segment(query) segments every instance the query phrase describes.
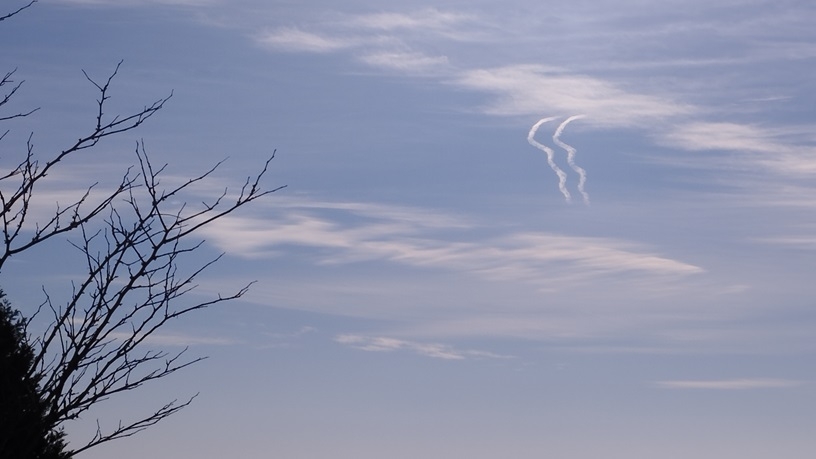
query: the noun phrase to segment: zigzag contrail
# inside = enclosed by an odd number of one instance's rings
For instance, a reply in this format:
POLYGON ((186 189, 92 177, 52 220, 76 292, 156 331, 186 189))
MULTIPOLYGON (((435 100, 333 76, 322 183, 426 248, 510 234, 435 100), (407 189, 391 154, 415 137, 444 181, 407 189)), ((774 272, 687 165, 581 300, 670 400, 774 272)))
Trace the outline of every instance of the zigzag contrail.
POLYGON ((583 197, 584 203, 588 205, 589 203, 589 197, 584 188, 586 180, 586 173, 584 169, 575 164, 574 159, 576 153, 576 149, 560 140, 560 136, 567 125, 574 120, 584 118, 586 115, 575 115, 569 117, 559 125, 553 136, 553 142, 563 149, 567 151, 567 160, 570 167, 580 176, 578 188, 583 197))
POLYGON ((539 127, 543 124, 558 118, 559 117, 548 117, 540 120, 531 127, 527 137, 529 143, 533 146, 545 152, 547 156, 547 161, 551 168, 557 175, 559 179, 559 189, 564 196, 567 202, 571 202, 571 196, 565 186, 566 180, 566 174, 558 167, 554 161, 554 151, 548 147, 536 141, 534 137, 539 127))

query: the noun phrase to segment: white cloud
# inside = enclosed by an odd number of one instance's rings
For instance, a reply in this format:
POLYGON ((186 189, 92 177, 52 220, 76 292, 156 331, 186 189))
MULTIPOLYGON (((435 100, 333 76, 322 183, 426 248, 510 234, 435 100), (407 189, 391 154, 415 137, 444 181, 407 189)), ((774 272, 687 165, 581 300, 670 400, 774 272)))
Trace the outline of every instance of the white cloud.
POLYGON ((472 350, 462 350, 446 344, 434 343, 425 343, 385 337, 373 337, 350 334, 336 336, 336 342, 361 350, 373 352, 383 352, 406 351, 429 357, 447 360, 457 360, 491 358, 513 358, 510 356, 502 355, 484 351, 472 350))
POLYGON ((455 41, 460 41, 473 39, 462 24, 476 20, 473 16, 430 8, 404 13, 390 12, 356 15, 339 15, 339 19, 331 21, 316 21, 306 27, 312 30, 320 30, 319 33, 306 31, 298 27, 283 27, 265 31, 255 35, 256 42, 267 48, 287 51, 324 53, 350 49, 357 50, 356 60, 367 65, 382 69, 402 71, 413 75, 438 72, 450 67, 448 56, 413 50, 413 43, 425 43, 429 36, 455 41))
POLYGON ((388 220, 404 223, 408 223, 423 228, 447 228, 464 229, 473 228, 474 224, 463 216, 412 207, 365 202, 337 202, 307 199, 290 198, 276 201, 276 207, 281 208, 294 209, 335 210, 342 211, 368 218, 388 220))
POLYGON ((577 263, 598 272, 623 271, 639 271, 670 274, 691 274, 703 272, 701 268, 645 252, 633 244, 628 244, 610 239, 553 235, 537 233, 519 234, 513 238, 523 247, 519 250, 528 258, 538 260, 573 260, 577 263))
POLYGON ((387 31, 391 31, 403 29, 414 30, 445 30, 457 25, 475 19, 470 15, 443 11, 433 8, 429 8, 407 13, 399 13, 389 12, 358 15, 350 18, 346 24, 351 27, 356 27, 387 31))
POLYGON ((628 92, 604 80, 585 75, 570 74, 567 70, 539 65, 512 65, 502 67, 464 71, 455 82, 467 88, 497 94, 498 100, 484 109, 488 113, 498 115, 534 115, 538 116, 585 113, 589 122, 607 126, 630 127, 658 122, 675 116, 693 113, 692 107, 659 97, 628 92))
MULTIPOLYGON (((693 122, 679 125, 660 135, 657 141, 678 148, 693 151, 715 150, 737 152, 738 156, 721 165, 734 169, 766 169, 777 174, 792 175, 816 175, 816 147, 807 144, 808 140, 802 133, 807 129, 773 129, 754 125, 729 122, 693 122)), ((713 161, 704 161, 709 167, 713 161)))
POLYGON ((438 69, 443 69, 449 66, 449 62, 447 56, 428 56, 421 53, 413 52, 387 51, 378 51, 360 56, 361 61, 371 66, 400 71, 413 74, 431 72, 438 69))
POLYGON ((670 389, 698 389, 721 390, 775 389, 796 387, 805 383, 797 380, 757 378, 755 379, 739 379, 717 380, 679 380, 661 381, 654 383, 660 387, 670 389))
POLYGON ((321 53, 325 53, 348 48, 355 45, 354 41, 348 39, 328 37, 309 32, 304 31, 297 28, 288 27, 273 30, 269 30, 256 35, 255 39, 257 43, 265 47, 273 48, 288 51, 295 51, 321 53))
POLYGON ((802 250, 816 250, 816 235, 810 234, 811 235, 781 236, 757 239, 757 242, 779 245, 802 250))
POLYGON ((682 125, 662 137, 676 146, 690 150, 709 150, 713 149, 726 150, 737 150, 763 152, 772 151, 778 148, 767 133, 755 126, 724 122, 697 122, 682 125))
POLYGON ((462 226, 438 227, 441 219, 424 210, 415 211, 416 217, 409 221, 393 217, 406 209, 375 215, 370 210, 377 207, 348 203, 350 209, 361 208, 369 212, 363 219, 353 211, 345 215, 328 212, 315 212, 316 208, 290 209, 278 216, 270 218, 226 216, 203 229, 207 239, 231 254, 251 258, 272 257, 292 246, 314 248, 319 252, 312 255, 318 262, 326 264, 344 264, 367 260, 379 260, 417 267, 436 268, 469 273, 495 281, 507 280, 527 282, 547 288, 562 287, 591 278, 623 276, 669 282, 703 272, 702 268, 653 253, 636 244, 606 238, 570 236, 535 232, 513 233, 467 241, 474 238, 467 232, 461 234, 462 226), (422 223, 431 214, 430 224, 422 223))

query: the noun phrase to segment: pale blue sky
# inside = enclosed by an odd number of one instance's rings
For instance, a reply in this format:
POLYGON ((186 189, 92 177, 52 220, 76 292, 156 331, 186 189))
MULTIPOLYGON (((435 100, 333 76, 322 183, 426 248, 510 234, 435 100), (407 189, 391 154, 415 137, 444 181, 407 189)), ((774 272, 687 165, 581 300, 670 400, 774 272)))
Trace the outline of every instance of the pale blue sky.
MULTIPOLYGON (((211 359, 99 410, 101 421, 114 423, 176 397, 202 392, 192 407, 143 434, 90 451, 82 457, 267 458, 628 458, 810 458, 813 445, 815 391, 816 146, 813 72, 816 65, 816 7, 804 1, 480 1, 44 0, 0 28, 3 62, 26 81, 15 107, 42 106, 34 116, 16 122, 3 142, 0 168, 11 164, 32 130, 38 152, 47 153, 64 145, 93 120, 95 93, 80 71, 102 78, 124 59, 110 108, 125 113, 173 92, 167 107, 137 131, 110 140, 54 177, 46 198, 64 197, 87 182, 111 179, 135 159, 132 147, 143 137, 154 160, 169 163, 167 181, 192 175, 229 156, 227 164, 193 202, 239 182, 277 148, 269 185, 289 187, 208 228, 206 254, 228 252, 199 289, 202 294, 230 291, 250 280, 258 281, 244 299, 188 318, 159 337, 157 345, 183 346, 211 359), (582 202, 578 174, 553 136, 559 124, 572 115, 586 115, 565 127, 559 139, 575 149, 574 165, 585 170, 588 205, 582 202), (531 127, 545 117, 533 140, 551 149, 572 201, 567 203, 545 153, 527 141, 531 127)), ((70 286, 71 262, 43 269, 44 256, 69 260, 71 248, 56 241, 46 249, 12 261, 0 281, 15 305, 40 303, 42 285, 56 294, 70 286)), ((90 416, 68 429, 78 439, 96 426, 90 416)))

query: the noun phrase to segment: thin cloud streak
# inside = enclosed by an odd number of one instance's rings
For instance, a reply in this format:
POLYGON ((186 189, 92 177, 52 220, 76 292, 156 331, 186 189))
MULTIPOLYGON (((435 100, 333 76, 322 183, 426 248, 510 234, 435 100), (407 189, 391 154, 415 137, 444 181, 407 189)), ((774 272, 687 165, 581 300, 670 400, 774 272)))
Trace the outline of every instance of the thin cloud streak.
POLYGON ((361 56, 360 60, 370 66, 405 72, 411 74, 427 74, 436 71, 444 70, 450 65, 447 56, 429 56, 416 52, 384 51, 379 51, 361 56))
MULTIPOLYGON (((679 125, 657 137, 659 143, 691 151, 729 151, 738 153, 738 157, 729 161, 727 165, 733 169, 755 169, 759 166, 770 172, 787 176, 811 176, 816 174, 816 147, 811 139, 801 139, 808 143, 793 142, 803 136, 801 132, 770 128, 754 125, 729 122, 697 122, 679 125)), ((704 162, 710 165, 711 160, 704 162)))
POLYGON ((585 118, 585 115, 574 115, 569 117, 559 125, 552 137, 555 144, 564 149, 567 153, 567 160, 569 165, 575 172, 579 174, 579 180, 578 189, 582 196, 585 204, 589 205, 590 202, 589 197, 585 190, 586 174, 585 170, 576 164, 574 160, 576 153, 576 149, 570 145, 560 140, 560 137, 567 125, 574 120, 585 118))
POLYGON ((540 120, 533 125, 529 131, 527 137, 528 143, 538 149, 542 150, 546 155, 548 164, 558 178, 558 184, 559 190, 562 194, 567 202, 571 202, 571 197, 565 185, 566 181, 566 175, 557 165, 554 161, 554 151, 550 148, 542 144, 535 140, 535 136, 541 125, 557 118, 558 117, 548 117, 540 120))
POLYGON ((804 381, 781 379, 758 378, 754 379, 739 379, 717 380, 682 380, 660 381, 654 383, 659 387, 669 389, 721 390, 741 390, 764 389, 780 389, 797 387, 803 385, 804 381))
POLYGON ((372 352, 387 352, 405 351, 428 357, 445 360, 486 359, 507 359, 515 357, 507 355, 502 355, 486 351, 458 349, 450 345, 438 343, 428 343, 378 336, 368 336, 349 334, 343 334, 336 337, 335 342, 360 350, 372 352))
POLYGON ((511 65, 502 67, 463 71, 454 82, 461 87, 495 94, 498 100, 484 108, 485 113, 504 116, 524 116, 537 114, 543 111, 556 112, 581 112, 591 117, 592 123, 605 127, 637 127, 678 116, 691 114, 695 108, 660 97, 627 92, 604 80, 586 75, 575 75, 564 69, 537 65, 511 65))
POLYGON ((263 32, 255 36, 256 43, 264 47, 278 49, 285 51, 298 52, 327 53, 349 48, 356 46, 356 42, 352 40, 337 38, 332 38, 301 30, 297 28, 289 27, 263 32))
MULTIPOLYGON (((349 215, 332 217, 316 215, 320 212, 291 209, 277 217, 265 218, 227 216, 204 229, 205 236, 220 248, 232 254, 249 258, 275 257, 288 246, 310 247, 318 250, 312 256, 320 264, 345 264, 368 260, 378 260, 425 268, 440 268, 462 272, 469 272, 486 279, 523 281, 549 288, 598 277, 621 276, 673 282, 704 271, 699 267, 652 253, 635 244, 604 238, 581 237, 531 232, 513 233, 464 242, 473 235, 457 234, 461 226, 431 227, 423 224, 420 217, 410 222, 391 218, 392 213, 386 212, 380 217, 360 220, 359 216, 349 215)), ((419 216, 428 211, 417 211, 419 216)))
POLYGON ((363 28, 383 31, 406 30, 437 31, 444 31, 453 30, 458 25, 476 19, 471 15, 441 11, 435 8, 429 8, 407 13, 396 13, 392 12, 365 14, 351 17, 343 25, 352 28, 363 28))
POLYGON ((756 239, 757 242, 761 243, 785 246, 793 249, 802 250, 816 250, 816 235, 812 234, 807 235, 795 235, 771 237, 756 239))
POLYGON ((312 23, 309 28, 318 29, 319 33, 292 26, 273 28, 254 34, 255 42, 268 49, 295 52, 327 53, 353 49, 357 61, 376 68, 404 72, 411 75, 440 74, 451 70, 448 57, 444 55, 432 55, 415 49, 411 44, 416 37, 421 41, 431 35, 455 41, 467 41, 469 36, 458 26, 476 19, 469 15, 441 11, 431 8, 406 13, 389 12, 357 15, 340 15, 335 20, 312 23))

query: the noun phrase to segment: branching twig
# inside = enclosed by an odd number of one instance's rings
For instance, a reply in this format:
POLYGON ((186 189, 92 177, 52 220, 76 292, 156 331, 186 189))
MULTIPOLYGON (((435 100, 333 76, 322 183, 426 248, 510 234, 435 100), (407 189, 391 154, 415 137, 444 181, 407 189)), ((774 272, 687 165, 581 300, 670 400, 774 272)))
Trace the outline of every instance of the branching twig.
POLYGON ((0 17, 0 23, 4 20, 8 19, 17 14, 30 7, 39 0, 31 0, 29 3, 12 12, 0 17))
MULTIPOLYGON (((221 256, 185 269, 184 261, 204 243, 190 240, 194 232, 254 201, 284 187, 265 189, 261 183, 275 155, 274 151, 256 176, 246 178, 239 191, 230 197, 228 191, 196 208, 175 204, 196 184, 209 178, 221 163, 169 190, 160 187, 160 177, 166 166, 153 168, 142 142, 136 143, 137 168, 127 168, 118 184, 93 203, 90 197, 98 184, 87 185, 82 196, 57 209, 43 222, 32 222, 32 201, 41 183, 59 164, 83 150, 96 146, 101 139, 135 129, 161 109, 173 93, 126 116, 105 116, 111 84, 121 68, 121 61, 103 83, 83 74, 99 93, 94 122, 88 134, 43 162, 36 158, 31 135, 22 159, 10 172, 0 175, 0 193, 0 270, 8 259, 58 236, 74 235, 72 242, 85 265, 67 300, 57 305, 47 293, 37 312, 51 313, 51 323, 34 342, 37 348, 34 369, 39 376, 41 398, 47 407, 46 422, 55 428, 78 418, 100 402, 170 375, 202 359, 186 357, 185 351, 173 353, 155 349, 151 341, 162 328, 186 314, 243 296, 251 283, 228 295, 219 295, 209 299, 191 301, 188 295, 197 288, 199 276, 221 256)), ((73 454, 112 440, 135 434, 188 406, 192 398, 183 403, 171 402, 135 421, 123 422, 106 431, 99 423, 95 436, 68 453, 73 454)), ((2 107, 21 86, 19 82, 0 103, 2 107)), ((3 84, 12 84, 13 70, 2 79, 3 84)))
MULTIPOLYGON (((24 80, 16 83, 0 100, 0 107, 1 107, 8 103, 20 88, 24 82, 24 80)), ((10 115, 0 116, 0 121, 4 121, 28 116, 40 109, 38 107, 27 112, 21 112, 10 115)), ((14 80, 11 79, 17 69, 11 71, 6 73, 0 80, 0 87, 15 83, 14 80)), ((4 134, 0 138, 1 139, 6 135, 4 134)))
POLYGON ((85 195, 57 212, 49 222, 35 228, 33 235, 29 240, 18 242, 19 237, 26 227, 26 219, 30 206, 30 201, 36 186, 57 164, 79 151, 95 146, 103 138, 135 129, 161 109, 173 93, 130 115, 109 120, 104 119, 105 102, 110 98, 109 93, 110 83, 118 72, 122 62, 119 63, 103 85, 98 84, 83 71, 86 77, 100 92, 95 125, 89 134, 80 138, 73 144, 41 165, 33 153, 32 137, 29 137, 26 156, 12 171, 1 177, 0 182, 14 177, 19 180, 17 187, 8 193, 0 189, 0 223, 4 232, 4 239, 0 248, 0 273, 7 259, 57 235, 69 232, 90 221, 110 206, 117 197, 126 192, 134 185, 133 178, 126 174, 118 187, 106 195, 98 205, 89 207, 86 203, 90 192, 93 186, 89 187, 85 195))

